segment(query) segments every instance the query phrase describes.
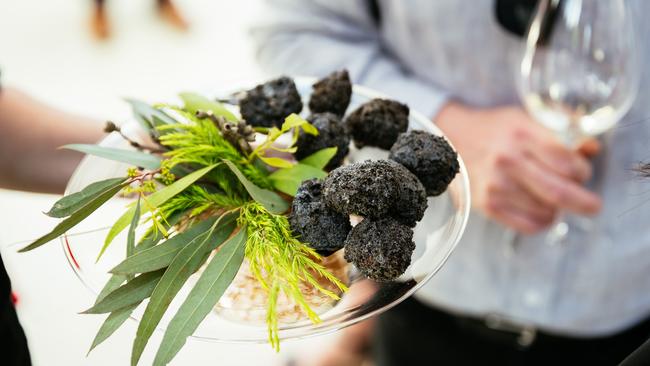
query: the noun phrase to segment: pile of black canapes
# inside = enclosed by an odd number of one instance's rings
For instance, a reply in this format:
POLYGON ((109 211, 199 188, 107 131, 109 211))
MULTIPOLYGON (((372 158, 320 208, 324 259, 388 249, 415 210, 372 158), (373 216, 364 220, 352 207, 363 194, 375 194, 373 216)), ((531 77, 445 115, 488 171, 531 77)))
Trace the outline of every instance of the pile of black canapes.
MULTIPOLYGON (((299 160, 327 147, 337 147, 337 153, 325 168, 330 172, 324 180, 308 180, 303 182, 294 199, 289 219, 293 232, 322 255, 327 256, 343 248, 345 260, 354 264, 365 276, 376 281, 391 281, 402 275, 409 265, 415 245, 413 241, 413 227, 423 218, 427 205, 427 196, 435 196, 444 192, 459 170, 457 155, 444 138, 419 130, 408 131, 409 107, 403 104, 389 99, 372 99, 344 117, 352 96, 352 85, 347 71, 342 69, 315 83, 308 105, 310 114, 306 119, 320 132, 317 136, 301 133, 296 144, 295 158, 299 160), (371 160, 340 166, 348 154, 351 140, 359 148, 370 146, 390 151, 388 160, 371 160), (362 217, 362 221, 353 227, 350 221, 351 216, 362 217)), ((279 127, 289 114, 302 112, 303 106, 302 99, 293 80, 286 76, 262 84, 242 94, 238 101, 242 117, 249 124, 256 127, 279 127)))

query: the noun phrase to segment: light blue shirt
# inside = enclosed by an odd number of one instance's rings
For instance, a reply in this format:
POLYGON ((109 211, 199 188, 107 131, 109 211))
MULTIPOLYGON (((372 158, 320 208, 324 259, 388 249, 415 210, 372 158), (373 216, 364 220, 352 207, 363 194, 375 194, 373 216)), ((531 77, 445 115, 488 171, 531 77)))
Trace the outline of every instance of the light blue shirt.
MULTIPOLYGON (((640 92, 633 107, 616 128, 603 137, 604 150, 594 163, 595 174, 588 186, 604 198, 604 210, 595 220, 593 232, 571 230, 566 245, 551 246, 544 243, 544 235, 529 237, 519 236, 476 213, 472 214, 465 235, 445 266, 417 295, 421 300, 456 313, 483 316, 496 313, 513 319, 518 323, 557 333, 580 336, 607 335, 632 325, 650 315, 650 182, 638 179, 631 170, 638 161, 650 159, 650 136, 649 73, 643 70, 640 92)), ((509 34, 496 22, 493 0, 460 1, 456 0, 379 0, 382 16, 381 30, 376 30, 365 0, 271 0, 252 32, 259 59, 269 72, 308 75, 323 75, 343 67, 348 68, 355 82, 374 88, 407 103, 414 109, 433 117, 450 97, 472 106, 487 107, 519 103, 515 87, 515 71, 521 59, 522 40, 509 34)), ((646 18, 650 12, 650 1, 635 0, 630 3, 634 10, 643 65, 650 65, 650 25, 646 18)))

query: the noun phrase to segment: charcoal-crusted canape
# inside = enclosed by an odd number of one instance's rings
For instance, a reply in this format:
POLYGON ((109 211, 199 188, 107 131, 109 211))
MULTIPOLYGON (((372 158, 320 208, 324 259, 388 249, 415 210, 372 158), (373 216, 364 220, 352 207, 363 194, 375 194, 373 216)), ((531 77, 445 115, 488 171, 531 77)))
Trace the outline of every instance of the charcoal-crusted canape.
POLYGON ((384 99, 374 99, 362 105, 350 114, 345 121, 346 125, 352 136, 356 146, 360 148, 364 146, 375 146, 386 150, 390 149, 397 139, 399 134, 407 130, 409 110, 408 106, 395 101, 384 99))
POLYGON ((425 188, 418 178, 405 167, 398 163, 389 160, 393 168, 399 187, 399 194, 394 202, 393 209, 390 214, 404 224, 413 227, 421 220, 428 206, 427 197, 425 188))
POLYGON ((315 113, 330 112, 342 117, 345 113, 350 101, 352 93, 352 85, 347 70, 341 70, 332 73, 325 78, 320 80, 313 85, 313 91, 310 98, 309 104, 310 112, 315 113))
POLYGON ((337 168, 331 172, 325 180, 323 188, 323 198, 325 203, 334 210, 345 215, 358 215, 368 218, 378 219, 388 216, 393 216, 408 225, 413 225, 422 218, 427 205, 426 194, 423 186, 411 172, 394 161, 386 160, 369 160, 337 168))
POLYGON ((349 151, 350 137, 344 125, 339 117, 332 113, 327 112, 325 113, 319 113, 311 115, 306 119, 318 130, 319 134, 315 136, 301 131, 296 144, 297 150, 294 155, 296 159, 300 160, 324 148, 333 147, 337 147, 337 152, 325 168, 329 170, 340 166, 343 160, 349 151))
POLYGON ((251 125, 265 127, 281 126, 285 118, 292 113, 300 113, 303 107, 302 101, 295 84, 291 78, 287 77, 282 77, 261 84, 246 92, 244 97, 239 100, 240 112, 244 120, 251 125))
POLYGON ((459 165, 456 153, 444 138, 424 131, 413 130, 406 133, 401 134, 396 142, 391 149, 389 158, 403 165, 417 176, 424 186, 429 196, 436 196, 444 192, 459 171, 459 165))
POLYGON ((402 275, 411 263, 411 256, 415 248, 413 240, 413 230, 408 226, 404 225, 392 218, 387 218, 376 220, 366 218, 351 230, 345 242, 344 258, 355 265, 365 276, 373 280, 381 282, 391 281, 402 275))
POLYGON ((317 251, 321 255, 327 256, 342 248, 349 232, 351 228, 349 217, 336 212, 325 205, 321 199, 322 181, 315 179, 302 182, 293 201, 291 214, 289 216, 289 221, 292 231, 299 236, 299 239, 307 244, 317 251))

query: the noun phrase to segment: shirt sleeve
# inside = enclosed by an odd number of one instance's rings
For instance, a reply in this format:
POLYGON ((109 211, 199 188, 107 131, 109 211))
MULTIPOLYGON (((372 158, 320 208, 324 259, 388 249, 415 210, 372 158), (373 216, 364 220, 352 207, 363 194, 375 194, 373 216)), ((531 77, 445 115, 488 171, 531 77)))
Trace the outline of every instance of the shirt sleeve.
POLYGON ((337 69, 347 68, 354 82, 377 90, 408 104, 411 108, 433 118, 448 99, 448 94, 434 85, 414 76, 382 46, 381 37, 371 13, 366 0, 266 0, 258 21, 251 31, 258 60, 266 71, 273 73, 290 73, 296 75, 306 75, 323 76, 337 69))

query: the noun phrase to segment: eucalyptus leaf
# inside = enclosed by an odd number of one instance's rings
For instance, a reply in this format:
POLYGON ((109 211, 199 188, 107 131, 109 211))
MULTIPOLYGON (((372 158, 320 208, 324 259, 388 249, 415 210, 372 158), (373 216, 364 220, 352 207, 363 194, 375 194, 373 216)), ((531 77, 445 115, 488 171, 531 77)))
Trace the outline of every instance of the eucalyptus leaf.
MULTIPOLYGON (((148 272, 167 267, 181 250, 187 245, 191 245, 192 242, 204 239, 205 235, 214 224, 218 218, 210 218, 196 224, 187 230, 149 249, 141 251, 134 255, 127 258, 109 272, 119 274, 132 274, 148 272)), ((218 228, 214 231, 214 235, 217 241, 224 241, 234 229, 237 215, 230 214, 222 218, 218 228)))
POLYGON ((127 257, 132 256, 134 252, 135 248, 135 231, 139 223, 141 213, 141 197, 139 197, 137 201, 134 215, 128 230, 127 239, 127 243, 126 247, 127 257))
POLYGON ((131 364, 135 366, 138 362, 147 343, 173 299, 191 275, 199 269, 206 261, 211 251, 223 243, 218 241, 215 238, 220 221, 217 221, 208 231, 208 235, 205 235, 205 239, 189 243, 179 252, 166 270, 163 276, 151 295, 150 299, 139 325, 132 349, 131 364))
MULTIPOLYGON (((153 193, 147 197, 148 210, 156 208, 188 187, 217 166, 219 164, 215 164, 201 169, 189 174, 160 190, 153 193)), ((98 260, 117 235, 123 231, 128 226, 132 219, 136 209, 132 207, 123 214, 114 224, 109 231, 105 239, 104 244, 98 256, 98 260)))
POLYGON ((164 112, 140 100, 129 98, 124 99, 131 105, 135 117, 145 129, 155 135, 159 133, 155 127, 163 125, 174 124, 179 123, 164 112))
POLYGON ((128 150, 101 146, 89 144, 69 144, 62 147, 71 150, 73 150, 107 159, 134 165, 140 167, 151 170, 155 170, 160 168, 161 158, 157 156, 150 154, 134 150, 128 150))
POLYGON ((108 313, 139 302, 151 296, 157 284, 161 279, 165 270, 162 269, 157 271, 145 273, 134 278, 110 293, 100 301, 87 310, 81 313, 88 314, 97 314, 108 313))
POLYGON ((318 151, 306 157, 300 161, 301 164, 308 165, 320 169, 324 169, 330 161, 336 154, 338 149, 337 147, 328 147, 330 148, 325 148, 318 151))
POLYGON ((246 178, 232 162, 224 160, 224 162, 236 176, 253 199, 265 207, 270 212, 274 214, 280 214, 286 212, 289 206, 287 202, 280 196, 276 193, 272 191, 260 188, 246 178))
POLYGON ((306 180, 316 178, 321 179, 327 176, 327 173, 322 170, 309 165, 299 163, 290 168, 277 170, 268 176, 276 189, 291 196, 295 196, 301 183, 306 180))
POLYGON ((109 315, 102 324, 98 332, 95 337, 91 346, 88 352, 88 354, 96 347, 108 338, 129 318, 131 314, 138 306, 142 302, 139 302, 114 311, 109 314, 109 315))
POLYGON ((223 116, 226 120, 234 122, 238 121, 237 117, 220 103, 194 93, 185 92, 178 94, 184 103, 185 109, 194 114, 199 110, 206 111, 211 111, 216 116, 223 116))
POLYGON ((237 234, 224 243, 219 251, 208 264, 193 288, 169 324, 155 358, 154 365, 167 365, 184 345, 187 338, 194 332, 205 317, 209 314, 233 280, 242 264, 244 258, 246 239, 246 228, 244 225, 237 234))
POLYGON ((56 218, 63 218, 69 216, 95 198, 99 195, 118 186, 121 186, 127 178, 123 177, 119 178, 112 178, 96 182, 89 185, 80 191, 66 196, 57 201, 46 215, 56 218))
MULTIPOLYGON (((141 302, 138 302, 111 312, 102 324, 88 352, 89 353, 96 347, 108 338, 126 321, 141 302)), ((98 296, 95 304, 102 300, 103 298, 116 289, 128 278, 124 275, 113 274, 98 296)), ((157 231, 152 230, 146 233, 134 249, 135 253, 155 246, 161 239, 163 235, 158 235, 157 231)), ((186 212, 180 211, 173 214, 166 220, 168 229, 175 225, 185 216, 186 212)))
POLYGON ((119 185, 97 196, 70 216, 58 224, 53 230, 39 238, 27 246, 19 250, 19 252, 24 252, 32 250, 45 244, 65 233, 71 228, 75 226, 86 218, 109 200, 122 189, 123 185, 119 185))

